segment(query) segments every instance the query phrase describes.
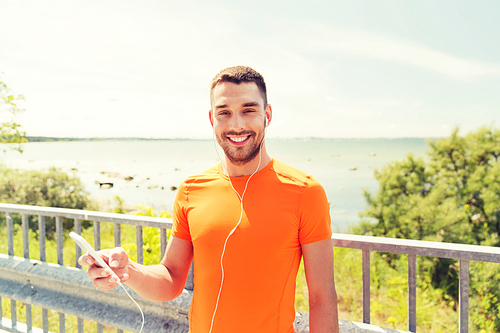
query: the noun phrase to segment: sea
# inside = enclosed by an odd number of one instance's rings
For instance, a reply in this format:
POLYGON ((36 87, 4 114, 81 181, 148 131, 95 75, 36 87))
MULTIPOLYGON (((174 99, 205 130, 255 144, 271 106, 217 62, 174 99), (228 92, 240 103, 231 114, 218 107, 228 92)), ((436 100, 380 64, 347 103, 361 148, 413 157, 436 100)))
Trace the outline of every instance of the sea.
MULTIPOLYGON (((177 187, 188 176, 202 171, 220 162, 221 150, 217 150, 213 140, 112 140, 92 141, 79 141, 33 142, 23 144, 23 154, 9 149, 0 153, 0 162, 10 167, 23 170, 32 169, 40 170, 55 167, 71 175, 79 177, 89 195, 103 204, 111 206, 116 205, 116 196, 122 198, 128 207, 151 206, 157 213, 165 210, 171 212, 177 187)), ((361 221, 358 213, 365 210, 366 202, 363 194, 365 190, 375 194, 379 188, 374 175, 375 170, 380 170, 393 161, 404 159, 410 153, 416 156, 424 157, 428 147, 425 139, 406 138, 402 139, 266 139, 267 150, 271 156, 314 176, 324 186, 330 205, 330 212, 333 232, 349 232, 349 227, 361 221)))

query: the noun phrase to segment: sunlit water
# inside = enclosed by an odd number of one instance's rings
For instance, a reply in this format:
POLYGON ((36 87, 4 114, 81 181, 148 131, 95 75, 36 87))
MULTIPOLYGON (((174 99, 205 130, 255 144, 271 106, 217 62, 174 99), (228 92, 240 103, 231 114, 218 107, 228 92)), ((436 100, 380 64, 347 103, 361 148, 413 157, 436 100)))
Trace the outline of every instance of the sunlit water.
MULTIPOLYGON (((157 212, 164 210, 171 211, 176 191, 170 188, 176 187, 188 176, 204 170, 219 162, 212 140, 173 140, 151 141, 138 140, 136 141, 93 141, 29 143, 23 145, 24 153, 9 151, 0 154, 0 161, 11 167, 21 169, 44 169, 54 166, 79 177, 90 194, 97 199, 112 202, 117 194, 129 205, 146 205, 153 206, 157 212), (113 182, 113 188, 101 189, 99 183, 113 182), (134 177, 131 181, 124 180, 128 176, 134 177)), ((325 189, 331 206, 330 212, 334 231, 346 231, 349 226, 359 221, 358 212, 363 211, 365 207, 363 187, 374 193, 378 189, 378 184, 374 177, 374 169, 380 169, 391 161, 403 159, 409 152, 417 156, 424 156, 427 147, 424 139, 366 139, 308 140, 301 139, 287 140, 267 139, 267 149, 271 156, 312 175, 321 182, 325 189)))

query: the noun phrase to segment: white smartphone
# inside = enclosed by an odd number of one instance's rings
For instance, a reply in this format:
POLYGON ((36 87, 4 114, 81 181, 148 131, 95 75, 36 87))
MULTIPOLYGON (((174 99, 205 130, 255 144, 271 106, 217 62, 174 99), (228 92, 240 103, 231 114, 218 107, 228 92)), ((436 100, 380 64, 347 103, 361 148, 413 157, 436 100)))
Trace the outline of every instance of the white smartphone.
POLYGON ((117 278, 119 284, 121 283, 120 279, 118 277, 114 272, 106 263, 97 253, 92 247, 83 237, 79 235, 74 232, 70 232, 69 236, 73 239, 78 246, 87 254, 92 256, 100 266, 104 268, 108 268, 111 272, 113 276, 117 278))
POLYGON ((142 333, 144 327, 145 321, 144 313, 138 303, 133 299, 129 293, 124 287, 119 277, 114 272, 104 261, 96 252, 88 242, 81 236, 73 232, 70 232, 70 236, 81 249, 87 254, 92 256, 101 267, 109 269, 114 277, 116 277, 118 285, 120 285, 123 289, 127 295, 139 309, 142 317, 142 324, 139 333, 142 333))

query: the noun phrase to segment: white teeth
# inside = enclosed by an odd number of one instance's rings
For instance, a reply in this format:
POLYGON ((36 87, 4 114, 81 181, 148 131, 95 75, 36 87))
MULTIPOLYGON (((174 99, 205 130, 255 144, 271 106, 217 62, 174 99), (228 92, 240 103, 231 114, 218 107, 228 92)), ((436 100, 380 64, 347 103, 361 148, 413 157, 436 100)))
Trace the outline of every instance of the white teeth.
POLYGON ((248 138, 246 137, 240 137, 238 138, 231 138, 231 141, 237 142, 239 142, 237 143, 242 142, 248 138))
POLYGON ((237 138, 231 138, 230 137, 231 141, 237 142, 241 142, 245 141, 248 137, 249 136, 243 136, 245 137, 237 138))

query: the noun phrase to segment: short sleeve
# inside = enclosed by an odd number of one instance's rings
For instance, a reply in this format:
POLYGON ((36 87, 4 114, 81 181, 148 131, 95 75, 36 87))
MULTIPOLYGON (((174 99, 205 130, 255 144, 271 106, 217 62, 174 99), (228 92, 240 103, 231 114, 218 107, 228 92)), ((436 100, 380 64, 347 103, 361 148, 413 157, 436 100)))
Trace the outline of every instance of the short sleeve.
POLYGON ((179 186, 174 203, 173 210, 173 220, 172 235, 178 238, 186 240, 191 241, 191 238, 188 221, 187 219, 185 206, 186 206, 187 189, 185 181, 179 186))
POLYGON ((330 209, 326 194, 321 184, 311 177, 301 197, 299 204, 299 211, 298 213, 300 218, 299 235, 300 244, 307 244, 326 239, 332 236, 331 226, 330 209))

